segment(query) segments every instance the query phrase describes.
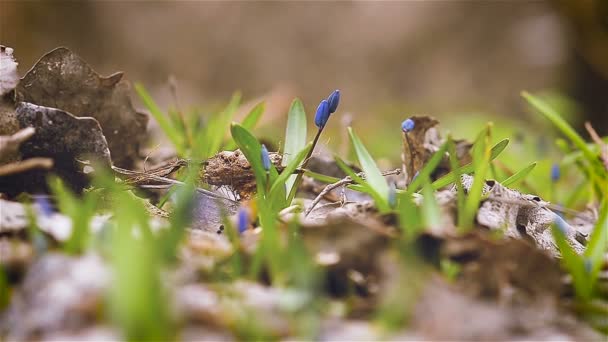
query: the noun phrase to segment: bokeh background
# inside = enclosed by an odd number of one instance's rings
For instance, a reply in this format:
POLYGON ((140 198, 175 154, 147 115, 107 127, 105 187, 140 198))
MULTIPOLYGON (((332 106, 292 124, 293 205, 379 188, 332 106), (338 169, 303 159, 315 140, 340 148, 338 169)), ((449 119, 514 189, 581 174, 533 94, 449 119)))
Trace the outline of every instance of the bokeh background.
POLYGON ((14 48, 21 74, 25 73, 42 54, 58 46, 68 47, 85 59, 102 75, 124 70, 127 79, 144 83, 158 102, 166 106, 174 102, 169 85, 176 84, 180 106, 208 106, 227 102, 234 90, 240 90, 247 101, 267 98, 269 109, 265 124, 267 130, 283 126, 283 117, 292 98, 301 96, 311 116, 319 100, 336 88, 343 91, 343 122, 333 125, 352 123, 357 130, 365 131, 372 150, 381 148, 392 134, 398 140, 400 119, 415 113, 436 116, 457 136, 469 135, 481 128, 477 123, 491 119, 498 125, 506 119, 524 134, 528 131, 538 134, 543 122, 530 113, 520 96, 522 90, 541 93, 552 98, 569 120, 580 128, 585 120, 591 120, 600 133, 608 133, 608 0, 537 1, 325 2, 169 2, 107 1, 84 2, 28 1, 14 2, 2 0, 0 4, 0 43, 14 48))

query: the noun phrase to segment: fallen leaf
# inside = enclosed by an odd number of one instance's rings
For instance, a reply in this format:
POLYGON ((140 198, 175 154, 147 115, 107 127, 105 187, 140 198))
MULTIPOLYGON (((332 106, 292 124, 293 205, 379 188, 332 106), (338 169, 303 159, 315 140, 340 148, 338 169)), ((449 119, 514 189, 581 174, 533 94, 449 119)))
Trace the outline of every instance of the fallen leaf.
MULTIPOLYGON (((96 120, 92 118, 78 118, 64 111, 53 108, 39 106, 29 103, 21 103, 17 104, 16 113, 17 119, 21 128, 34 127, 36 132, 30 139, 20 145, 19 150, 23 159, 42 157, 53 159, 54 164, 53 171, 75 190, 80 192, 88 183, 88 179, 83 171, 87 160, 91 159, 108 167, 111 165, 110 155, 105 138, 96 120)), ((10 195, 14 195, 20 192, 47 192, 46 178, 49 173, 45 170, 31 170, 26 172, 0 179, 0 190, 10 195)))
POLYGON ((121 167, 131 167, 134 161, 139 158, 139 148, 146 137, 147 115, 136 112, 132 105, 129 95, 130 87, 128 81, 121 81, 123 73, 116 73, 106 77, 102 77, 93 70, 86 62, 66 48, 57 48, 44 55, 23 78, 16 90, 18 102, 30 102, 41 106, 54 107, 80 117, 93 117, 98 121, 107 140, 114 164, 121 167))

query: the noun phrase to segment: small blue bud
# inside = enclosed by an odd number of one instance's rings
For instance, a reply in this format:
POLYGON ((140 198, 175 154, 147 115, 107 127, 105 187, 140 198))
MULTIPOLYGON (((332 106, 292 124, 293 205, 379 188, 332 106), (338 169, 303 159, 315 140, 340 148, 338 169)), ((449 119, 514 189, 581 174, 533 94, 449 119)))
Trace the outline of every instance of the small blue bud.
POLYGON ((238 212, 237 221, 237 226, 239 234, 241 234, 247 230, 249 225, 249 215, 248 211, 245 207, 241 207, 238 212))
POLYGON ((559 164, 555 163, 554 163, 551 168, 551 178, 552 182, 557 182, 560 178, 561 174, 559 164))
POLYGON ((391 182, 390 186, 389 187, 388 199, 388 203, 391 208, 395 208, 396 204, 396 188, 395 184, 391 182))
POLYGON ((34 197, 34 201, 36 204, 41 214, 45 216, 51 216, 54 212, 53 206, 52 205, 49 201, 47 197, 43 195, 35 195, 34 197))
POLYGON ((264 144, 262 144, 261 149, 261 156, 263 168, 267 171, 269 171, 271 166, 271 163, 268 150, 264 144))
POLYGON ((409 118, 402 122, 401 128, 402 126, 402 131, 406 133, 409 132, 410 132, 414 129, 415 125, 415 122, 411 119, 409 118))
POLYGON ((340 101, 340 92, 339 90, 335 90, 328 98, 327 100, 329 104, 329 112, 330 114, 335 112, 336 111, 340 101))
POLYGON ((329 108, 329 104, 327 100, 322 100, 319 105, 316 112, 315 119, 315 125, 320 129, 322 129, 328 121, 330 113, 329 108))

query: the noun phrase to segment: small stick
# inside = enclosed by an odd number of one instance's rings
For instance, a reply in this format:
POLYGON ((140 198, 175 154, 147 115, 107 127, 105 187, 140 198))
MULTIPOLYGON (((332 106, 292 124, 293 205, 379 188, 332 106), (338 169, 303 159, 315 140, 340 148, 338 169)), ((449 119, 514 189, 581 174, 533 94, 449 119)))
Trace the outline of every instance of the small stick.
POLYGON ((53 160, 49 158, 36 157, 16 162, 5 165, 0 166, 0 176, 5 176, 13 174, 19 173, 33 169, 48 169, 52 168, 53 164, 53 160))
POLYGON ((601 158, 603 162, 606 169, 607 171, 608 169, 608 144, 605 143, 600 137, 590 123, 591 122, 585 122, 585 127, 594 142, 597 144, 601 151, 601 158))
MULTIPOLYGON (((304 214, 306 216, 308 215, 321 200, 321 199, 331 191, 339 187, 351 184, 355 181, 349 176, 347 176, 337 182, 327 185, 312 202, 309 208, 307 208, 304 214)), ((399 168, 394 170, 382 172, 382 176, 398 175, 402 172, 399 168)), ((364 178, 366 173, 361 172, 356 175, 363 178, 364 178)))

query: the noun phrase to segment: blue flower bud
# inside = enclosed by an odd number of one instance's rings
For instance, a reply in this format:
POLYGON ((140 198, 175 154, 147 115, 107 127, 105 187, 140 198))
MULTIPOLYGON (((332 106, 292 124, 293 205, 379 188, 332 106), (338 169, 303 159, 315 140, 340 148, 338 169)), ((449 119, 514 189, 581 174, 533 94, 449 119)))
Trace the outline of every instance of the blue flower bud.
POLYGON ((245 207, 241 207, 238 212, 237 221, 237 226, 239 234, 241 234, 247 230, 249 225, 249 215, 248 211, 245 207))
POLYGON ((409 118, 402 122, 401 128, 402 126, 402 131, 406 133, 409 132, 410 132, 414 129, 415 125, 415 122, 411 119, 409 118))
POLYGON ((320 129, 322 129, 328 121, 330 113, 329 108, 329 104, 327 100, 322 100, 319 105, 316 112, 315 119, 315 125, 320 129))
POLYGON ((329 104, 329 112, 330 114, 335 112, 336 111, 340 101, 340 92, 339 90, 335 90, 328 98, 327 100, 329 104))
POLYGON ((271 163, 268 151, 265 145, 263 144, 262 143, 261 150, 261 156, 263 168, 267 171, 269 171, 271 166, 271 163))
POLYGON ((555 163, 554 163, 551 168, 551 178, 552 182, 557 182, 560 178, 561 174, 559 164, 555 163))

